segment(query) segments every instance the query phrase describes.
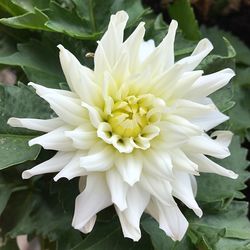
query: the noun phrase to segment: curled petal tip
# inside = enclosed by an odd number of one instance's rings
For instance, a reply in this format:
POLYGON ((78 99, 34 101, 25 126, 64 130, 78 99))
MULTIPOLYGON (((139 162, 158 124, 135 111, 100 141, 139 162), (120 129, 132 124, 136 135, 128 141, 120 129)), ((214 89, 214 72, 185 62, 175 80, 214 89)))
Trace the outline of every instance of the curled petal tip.
POLYGON ((9 118, 7 122, 7 124, 13 127, 17 127, 20 126, 21 123, 20 123, 19 119, 12 117, 13 118, 9 118))
POLYGON ((32 177, 33 176, 28 169, 26 172, 25 170, 22 174, 22 178, 24 179, 28 179, 32 177))

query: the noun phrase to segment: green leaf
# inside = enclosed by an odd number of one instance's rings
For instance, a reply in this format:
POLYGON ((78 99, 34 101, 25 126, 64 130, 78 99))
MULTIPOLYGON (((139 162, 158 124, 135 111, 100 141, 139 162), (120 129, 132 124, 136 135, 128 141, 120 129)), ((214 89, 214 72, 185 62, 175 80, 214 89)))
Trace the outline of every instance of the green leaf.
MULTIPOLYGON (((234 69, 235 67, 235 56, 236 54, 234 49, 228 40, 224 39, 224 41, 226 45, 227 51, 227 55, 225 56, 217 55, 219 54, 211 55, 207 56, 202 62, 199 66, 198 69, 204 70, 204 74, 210 74, 226 68, 229 68, 234 69)), ((228 85, 217 91, 210 96, 215 103, 218 108, 221 112, 225 112, 232 108, 235 104, 233 97, 232 87, 230 83, 228 85)))
POLYGON ((250 88, 249 89, 250 83, 249 76, 250 68, 240 69, 242 68, 237 68, 233 88, 234 86, 234 99, 236 103, 235 107, 228 112, 230 119, 228 123, 231 130, 235 133, 244 137, 246 135, 247 131, 250 127, 250 104, 249 100, 250 88))
POLYGON ((231 43, 234 48, 236 52, 236 63, 241 63, 250 66, 250 49, 237 37, 228 32, 221 30, 217 27, 207 28, 209 27, 202 26, 201 31, 204 36, 209 38, 209 39, 213 44, 215 48, 215 52, 219 54, 224 54, 225 50, 222 37, 224 37, 231 43))
POLYGON ((50 7, 50 11, 46 13, 50 19, 46 22, 46 26, 54 31, 66 34, 75 38, 84 39, 92 39, 92 40, 96 39, 96 38, 98 34, 94 33, 91 32, 91 29, 87 21, 83 19, 80 19, 76 14, 69 11, 62 7, 58 4, 54 2, 52 2, 50 7))
POLYGON ((21 163, 29 160, 33 160, 37 157, 40 150, 40 146, 36 145, 31 147, 28 146, 28 141, 34 137, 34 135, 37 135, 37 132, 32 131, 24 129, 13 128, 7 125, 7 121, 10 117, 49 118, 52 113, 50 109, 48 104, 46 103, 32 91, 26 86, 20 83, 19 87, 13 86, 0 86, 0 109, 1 113, 0 120, 0 156, 1 160, 0 165, 0 169, 3 169, 13 165, 21 163))
POLYGON ((197 21, 194 14, 193 9, 190 4, 190 0, 176 0, 171 4, 169 4, 168 9, 169 14, 172 19, 176 19, 178 21, 179 25, 183 32, 185 37, 188 39, 193 40, 199 40, 201 37, 197 21))
POLYGON ((30 42, 23 44, 18 44, 18 52, 5 57, 0 57, 0 64, 9 65, 19 66, 23 68, 29 79, 31 81, 50 87, 58 88, 59 82, 65 82, 65 79, 59 63, 58 54, 59 54, 58 50, 55 45, 50 43, 46 41, 42 42, 35 40, 31 40, 30 42))
POLYGON ((23 9, 18 6, 11 1, 9 0, 1 0, 0 3, 0 9, 1 9, 13 16, 19 15, 24 13, 23 9))
POLYGON ((50 29, 44 25, 48 20, 48 17, 42 12, 39 9, 35 8, 34 10, 34 14, 33 12, 29 12, 22 15, 8 18, 4 18, 0 19, 0 23, 1 23, 8 26, 19 29, 23 29, 40 30, 50 31, 50 29))
POLYGON ((40 146, 36 145, 29 147, 28 142, 30 140, 35 137, 33 136, 25 136, 20 135, 2 134, 1 132, 0 137, 0 170, 9 167, 13 165, 19 164, 29 160, 33 160, 36 159, 40 151, 40 146))
POLYGON ((229 148, 232 155, 222 160, 212 159, 225 168, 230 169, 237 173, 240 176, 234 180, 229 178, 213 174, 209 174, 203 173, 198 177, 196 178, 198 185, 198 190, 197 199, 199 203, 206 202, 211 202, 220 201, 224 202, 227 199, 236 198, 240 198, 244 197, 240 190, 244 189, 245 185, 244 183, 249 176, 248 172, 245 170, 249 163, 246 160, 247 150, 240 147, 241 140, 235 135, 229 148))
POLYGON ((246 216, 247 214, 248 203, 244 202, 236 201, 231 203, 231 204, 226 210, 212 214, 206 214, 200 219, 194 219, 190 224, 190 228, 192 232, 197 236, 197 242, 193 242, 196 244, 201 242, 199 241, 203 241, 204 245, 206 245, 208 249, 214 250, 215 249, 219 249, 217 244, 222 244, 220 239, 224 239, 224 245, 226 244, 225 242, 229 239, 231 242, 235 238, 238 245, 240 239, 244 246, 246 242, 242 240, 250 240, 250 225, 248 220, 246 216))
POLYGON ((18 0, 12 0, 10 1, 24 10, 28 12, 34 12, 35 10, 35 8, 42 10, 43 10, 49 7, 49 0, 18 0))

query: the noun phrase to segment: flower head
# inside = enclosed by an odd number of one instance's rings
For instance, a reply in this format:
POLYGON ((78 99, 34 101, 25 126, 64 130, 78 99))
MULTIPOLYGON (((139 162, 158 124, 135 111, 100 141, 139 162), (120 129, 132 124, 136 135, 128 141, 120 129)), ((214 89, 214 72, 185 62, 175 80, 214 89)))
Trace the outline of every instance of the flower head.
POLYGON ((233 133, 226 131, 217 131, 209 136, 206 132, 229 118, 218 110, 208 95, 227 84, 234 75, 232 69, 225 69, 209 75, 203 75, 202 70, 194 70, 212 49, 211 43, 206 39, 201 40, 191 55, 176 62, 174 58, 174 44, 177 22, 172 20, 167 35, 156 48, 153 40, 145 42, 143 38, 145 32, 144 23, 140 23, 131 35, 124 41, 123 35, 128 17, 127 12, 121 11, 111 16, 108 29, 99 42, 94 55, 94 71, 81 65, 75 57, 61 45, 59 45, 61 65, 71 91, 51 89, 33 83, 29 84, 36 89, 37 94, 47 101, 59 117, 47 120, 20 118, 10 118, 8 122, 11 126, 22 127, 45 132, 42 136, 30 140, 29 145, 40 144, 43 148, 59 151, 51 159, 23 172, 24 179, 40 174, 55 172, 60 172, 54 177, 55 181, 63 177, 69 179, 80 176, 87 176, 86 187, 76 199, 73 226, 85 233, 92 230, 99 211, 113 204, 118 214, 124 235, 136 241, 140 239, 140 219, 143 212, 148 213, 158 221, 160 227, 174 240, 180 240, 186 232, 188 223, 178 207, 174 197, 178 199, 200 216, 202 212, 195 200, 197 186, 194 176, 202 172, 210 172, 237 179, 237 174, 223 168, 209 159, 206 155, 223 159, 230 155, 228 148, 233 133))

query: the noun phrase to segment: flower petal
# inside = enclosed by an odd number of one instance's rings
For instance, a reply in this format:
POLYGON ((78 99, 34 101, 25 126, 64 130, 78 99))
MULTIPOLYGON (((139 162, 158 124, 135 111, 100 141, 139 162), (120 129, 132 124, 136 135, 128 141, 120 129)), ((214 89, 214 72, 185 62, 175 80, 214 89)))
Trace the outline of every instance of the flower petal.
POLYGON ((233 70, 228 68, 217 72, 207 75, 201 77, 193 84, 191 88, 188 92, 186 96, 187 97, 191 99, 197 99, 205 97, 225 86, 231 79, 235 74, 233 70))
POLYGON ((60 50, 60 60, 63 71, 67 81, 72 91, 74 91, 81 99, 83 101, 91 105, 101 106, 103 103, 100 86, 95 83, 94 74, 92 70, 81 65, 75 56, 66 49, 61 45, 57 45, 60 50))
POLYGON ((222 159, 230 155, 230 153, 227 147, 221 144, 217 141, 212 139, 208 136, 205 134, 202 136, 195 136, 193 137, 183 146, 184 152, 196 153, 198 154, 200 153, 212 156, 218 158, 222 159))
POLYGON ((71 160, 74 155, 74 153, 72 152, 58 152, 50 159, 32 168, 27 170, 22 173, 22 178, 25 179, 31 178, 32 176, 41 174, 50 173, 56 172, 62 170, 65 165, 66 164, 71 161, 71 160))
POLYGON ((69 180, 70 180, 75 177, 88 175, 87 174, 87 171, 80 167, 80 157, 86 154, 86 153, 81 151, 77 151, 73 156, 71 160, 67 163, 64 163, 65 166, 63 168, 54 178, 54 181, 58 181, 61 178, 66 178, 69 180))
POLYGON ((188 222, 179 209, 177 205, 175 206, 165 206, 159 202, 155 199, 152 199, 147 208, 147 212, 159 222, 159 225, 162 230, 175 241, 177 241, 175 240, 181 241, 185 234, 187 230, 188 226, 188 222))
POLYGON ((192 185, 191 180, 188 173, 178 171, 174 171, 175 178, 174 179, 172 183, 171 183, 173 187, 173 195, 180 200, 188 207, 193 210, 198 217, 201 217, 202 215, 202 211, 195 200, 192 185))
POLYGON ((13 117, 9 119, 7 123, 11 126, 14 127, 26 128, 38 131, 47 132, 49 132, 62 126, 65 123, 59 118, 55 118, 46 120, 38 119, 20 118, 15 118, 13 117))
POLYGON ((75 148, 78 149, 88 150, 88 149, 92 147, 93 144, 97 142, 97 139, 96 132, 91 125, 84 124, 71 131, 65 131, 65 136, 71 139, 75 148))
POLYGON ((92 174, 87 177, 87 182, 85 190, 76 198, 74 215, 72 225, 74 228, 84 232, 87 230, 83 227, 90 224, 90 222, 96 214, 103 209, 111 205, 112 203, 109 190, 107 185, 103 174, 92 174))
POLYGON ((170 182, 162 178, 154 178, 154 176, 146 175, 142 175, 141 178, 140 184, 143 188, 146 191, 152 196, 156 198, 159 202, 168 206, 175 205, 175 202, 172 196, 172 188, 170 182))
POLYGON ((115 162, 114 162, 116 166, 124 181, 130 185, 131 186, 132 186, 137 182, 140 180, 141 173, 142 169, 142 159, 141 155, 137 152, 133 153, 135 154, 117 154, 117 156, 115 162))
POLYGON ((164 39, 162 41, 148 57, 144 62, 141 67, 146 67, 147 64, 152 65, 153 65, 150 70, 155 71, 153 74, 155 75, 157 70, 157 74, 158 74, 171 67, 174 63, 174 44, 175 36, 178 24, 175 20, 172 20, 172 21, 169 26, 168 32, 164 39))
POLYGON ((206 56, 210 53, 213 48, 213 46, 210 41, 206 38, 204 38, 199 42, 191 55, 180 60, 176 63, 184 66, 186 71, 191 71, 195 69, 206 56))
POLYGON ((70 130, 73 128, 69 126, 63 126, 56 129, 41 136, 35 138, 29 141, 29 146, 31 146, 37 144, 41 145, 44 149, 58 150, 63 151, 74 151, 75 149, 72 144, 72 141, 64 135, 65 133, 65 131, 70 130))
POLYGON ((211 173, 215 173, 224 176, 234 179, 235 179, 239 176, 232 171, 227 169, 226 169, 212 161, 205 156, 201 154, 190 154, 189 157, 193 161, 197 164, 200 172, 211 173))
POLYGON ((108 28, 107 30, 100 41, 95 52, 94 62, 95 68, 94 70, 98 80, 98 82, 101 82, 103 78, 103 73, 107 70, 109 71, 113 66, 117 60, 119 56, 121 50, 123 39, 123 34, 128 18, 128 14, 124 11, 118 11, 116 14, 111 16, 108 28))
POLYGON ((121 212, 117 207, 116 209, 122 228, 122 229, 124 236, 133 239, 134 241, 138 241, 139 240, 141 236, 140 225, 140 219, 145 209, 148 204, 150 198, 149 194, 142 189, 137 185, 133 185, 135 186, 129 188, 128 192, 129 194, 127 197, 127 202, 128 208, 121 212))
POLYGON ((106 145, 103 149, 96 153, 89 153, 88 155, 80 157, 80 164, 81 168, 82 168, 89 172, 92 171, 105 171, 111 168, 113 165, 114 160, 113 157, 114 152, 112 148, 108 145, 107 147, 106 145))
POLYGON ((115 168, 108 170, 106 174, 107 183, 109 187, 110 193, 111 191, 112 202, 118 207, 120 211, 124 211, 127 207, 127 200, 126 202, 128 188, 128 184, 125 183, 122 179, 120 175, 115 168))

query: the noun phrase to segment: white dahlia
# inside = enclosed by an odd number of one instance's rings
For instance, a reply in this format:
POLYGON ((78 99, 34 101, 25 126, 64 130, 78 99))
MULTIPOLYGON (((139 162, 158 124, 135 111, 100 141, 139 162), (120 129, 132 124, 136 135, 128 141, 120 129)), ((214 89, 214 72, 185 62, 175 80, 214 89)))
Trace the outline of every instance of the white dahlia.
POLYGON ((127 12, 121 11, 111 16, 108 29, 99 42, 94 55, 94 70, 85 67, 67 50, 59 44, 61 65, 71 91, 47 88, 33 83, 28 84, 36 89, 36 93, 48 102, 59 117, 47 120, 20 118, 10 118, 8 122, 11 126, 20 127, 46 132, 45 134, 29 141, 29 145, 40 144, 43 148, 59 151, 51 159, 23 172, 22 177, 26 179, 39 174, 59 172, 54 178, 55 182, 61 177, 70 178, 86 176, 86 187, 76 199, 73 227, 85 233, 90 232, 95 224, 96 214, 101 210, 113 204, 118 215, 124 236, 137 241, 141 238, 140 219, 144 211, 157 220, 161 229, 174 240, 181 240, 187 229, 188 223, 178 207, 174 197, 180 200, 200 217, 203 213, 195 200, 197 186, 194 176, 202 172, 214 173, 233 178, 237 178, 236 174, 211 161, 206 155, 218 158, 224 158, 230 155, 228 148, 233 134, 228 131, 217 131, 209 136, 206 132, 229 118, 221 113, 207 96, 227 84, 234 75, 232 69, 225 69, 212 74, 203 76, 203 70, 194 70, 213 48, 208 39, 201 40, 191 55, 176 62, 174 60, 174 44, 177 22, 173 20, 169 27, 168 34, 156 48, 153 40, 145 42, 143 38, 145 32, 144 23, 140 23, 131 35, 123 42, 123 35, 128 17, 127 12))

